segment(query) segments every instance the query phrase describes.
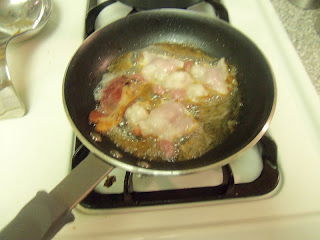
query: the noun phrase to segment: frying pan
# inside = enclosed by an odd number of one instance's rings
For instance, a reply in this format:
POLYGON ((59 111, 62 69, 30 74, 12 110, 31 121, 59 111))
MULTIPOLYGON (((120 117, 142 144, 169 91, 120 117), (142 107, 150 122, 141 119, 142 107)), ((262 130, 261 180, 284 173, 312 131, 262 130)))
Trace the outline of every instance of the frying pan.
POLYGON ((268 63, 257 47, 246 36, 222 21, 182 10, 165 9, 167 10, 154 10, 137 13, 117 21, 94 33, 85 40, 72 59, 66 72, 63 90, 64 104, 66 112, 74 131, 79 139, 91 152, 88 158, 81 163, 55 188, 49 194, 41 192, 19 213, 23 215, 24 209, 31 209, 36 199, 45 205, 52 216, 47 222, 42 220, 41 224, 47 224, 41 232, 42 236, 53 236, 64 224, 72 219, 71 209, 85 197, 94 187, 114 166, 133 172, 157 175, 175 175, 191 173, 226 164, 257 142, 267 130, 275 108, 276 93, 274 79, 268 63), (200 49, 210 56, 220 58, 225 57, 228 63, 237 68, 237 78, 242 98, 243 106, 240 112, 237 128, 225 141, 199 158, 181 162, 148 161, 137 158, 121 150, 105 136, 101 142, 95 142, 91 135, 92 127, 88 123, 88 115, 95 107, 96 103, 93 96, 93 90, 99 82, 108 65, 117 57, 129 51, 140 49, 152 44, 164 42, 186 44, 200 49), (50 201, 51 205, 46 204, 50 201))
POLYGON ((132 15, 114 23, 90 36, 83 44, 74 56, 66 73, 64 85, 64 98, 66 111, 75 132, 82 143, 92 152, 100 158, 114 166, 120 167, 128 171, 159 175, 176 175, 189 173, 225 164, 236 157, 240 152, 256 143, 261 137, 266 129, 265 126, 269 121, 274 108, 275 96, 275 89, 271 71, 264 57, 251 41, 227 24, 211 18, 204 17, 181 10, 157 10, 155 11, 147 11, 132 15), (240 111, 239 124, 234 132, 221 144, 199 158, 186 161, 169 162, 163 161, 157 161, 147 162, 124 152, 106 137, 100 142, 94 141, 90 135, 93 130, 88 123, 88 113, 96 107, 93 95, 93 90, 100 81, 111 61, 120 55, 132 50, 144 48, 149 45, 162 42, 168 42, 181 43, 193 46, 202 50, 211 56, 220 58, 225 57, 230 64, 236 66, 238 72, 237 77, 244 107, 240 111))

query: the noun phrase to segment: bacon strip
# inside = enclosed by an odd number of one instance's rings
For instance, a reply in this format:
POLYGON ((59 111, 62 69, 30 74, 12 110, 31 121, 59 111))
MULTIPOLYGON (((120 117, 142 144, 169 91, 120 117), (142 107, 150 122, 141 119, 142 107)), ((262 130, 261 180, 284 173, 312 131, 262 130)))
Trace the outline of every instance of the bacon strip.
POLYGON ((163 154, 163 157, 168 160, 174 157, 175 153, 175 147, 173 142, 172 141, 164 140, 160 140, 158 144, 160 149, 163 154))
POLYGON ((141 82, 143 78, 137 75, 131 75, 127 76, 125 75, 120 77, 116 78, 109 84, 107 88, 103 90, 103 95, 100 102, 98 109, 91 111, 89 115, 89 119, 90 123, 96 123, 95 130, 101 133, 106 133, 113 127, 120 123, 127 108, 139 95, 142 90, 144 86, 141 82))

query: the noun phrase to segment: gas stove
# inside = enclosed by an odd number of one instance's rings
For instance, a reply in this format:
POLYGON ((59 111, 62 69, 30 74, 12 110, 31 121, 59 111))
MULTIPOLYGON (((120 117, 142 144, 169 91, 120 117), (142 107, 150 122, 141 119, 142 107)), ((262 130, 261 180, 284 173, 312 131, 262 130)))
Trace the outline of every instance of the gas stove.
MULTIPOLYGON (((275 193, 279 182, 280 172, 277 161, 277 150, 275 142, 266 134, 258 143, 258 144, 233 162, 221 168, 183 176, 152 176, 136 174, 120 169, 115 169, 103 180, 97 186, 80 204, 79 208, 89 213, 91 209, 98 210, 126 207, 151 206, 179 203, 193 203, 203 201, 209 201, 250 197, 262 197, 268 194, 275 193)), ((72 167, 75 167, 88 156, 89 152, 83 145, 79 145, 72 158, 72 167)))
MULTIPOLYGON (((219 169, 215 169, 185 176, 145 176, 125 171, 121 169, 114 169, 107 178, 102 181, 80 204, 81 208, 87 212, 93 209, 105 209, 126 207, 149 206, 191 202, 192 203, 203 201, 241 198, 250 197, 261 197, 274 191, 278 185, 280 176, 280 171, 277 160, 277 149, 276 144, 272 139, 270 135, 266 134, 257 145, 248 151, 238 159, 230 164, 226 165, 219 169)), ((167 5, 161 2, 154 2, 154 6, 148 2, 149 6, 140 1, 141 6, 127 5, 135 1, 129 1, 125 4, 120 1, 108 0, 99 4, 95 1, 90 1, 89 10, 86 18, 85 27, 85 37, 87 37, 97 29, 101 27, 106 26, 118 18, 125 17, 133 13, 140 11, 145 11, 140 7, 144 6, 150 9, 156 7, 174 6, 173 1, 167 5), (114 13, 118 13, 117 17, 114 13)), ((190 7, 185 0, 184 9, 219 18, 229 23, 228 12, 224 5, 216 1, 208 0, 206 1, 191 1, 190 7)), ((76 150, 72 160, 72 168, 76 167, 88 155, 88 151, 77 139, 76 150)))
MULTIPOLYGON (((72 233, 91 234, 100 239, 110 235, 115 239, 191 239, 197 238, 210 239, 213 235, 225 239, 258 236, 262 238, 261 233, 277 228, 280 236, 304 236, 304 229, 295 228, 290 232, 283 230, 290 226, 294 226, 307 216, 315 217, 320 209, 317 203, 320 199, 320 193, 307 190, 306 182, 313 181, 320 183, 316 169, 320 169, 319 152, 317 145, 320 141, 320 136, 315 129, 319 124, 319 114, 316 110, 319 100, 301 63, 270 3, 263 1, 239 1, 225 0, 222 4, 212 1, 201 2, 187 9, 215 17, 219 17, 233 25, 252 39, 267 57, 275 76, 278 90, 278 100, 276 112, 269 131, 258 144, 232 163, 219 169, 185 176, 165 177, 143 176, 126 172, 120 169, 115 169, 108 178, 103 180, 95 189, 77 208, 79 221, 69 226, 68 238, 72 239, 72 233), (71 226, 77 229, 72 232, 71 226), (239 232, 230 231, 235 228, 239 232)), ((86 35, 126 15, 140 10, 116 1, 106 1, 88 11, 85 31, 86 35)), ((74 168, 89 151, 80 146, 71 160, 74 168)), ((266 239, 270 239, 270 235, 266 235, 266 239)), ((320 221, 320 217, 315 220, 320 221)))
MULTIPOLYGON (((74 210, 76 220, 63 228, 54 239, 117 239, 189 240, 199 239, 318 239, 320 235, 320 192, 316 189, 320 182, 320 110, 319 98, 309 78, 274 9, 269 1, 243 0, 224 0, 220 2, 225 6, 231 24, 250 38, 260 49, 268 60, 273 71, 277 86, 277 106, 267 136, 256 146, 245 153, 227 167, 201 173, 202 177, 198 178, 197 174, 163 180, 149 176, 134 176, 117 169, 95 189, 95 193, 104 196, 110 205, 106 207, 103 200, 84 202, 74 210), (274 175, 273 180, 265 179, 263 185, 254 185, 255 194, 248 193, 246 188, 240 187, 258 181, 263 174, 265 164, 274 175), (150 199, 149 191, 160 199, 168 199, 164 192, 174 198, 164 204, 150 199), (184 189, 186 180, 193 190, 189 195, 185 192, 181 194, 172 191, 184 189), (209 196, 201 197, 200 191, 210 192, 209 196), (120 204, 117 200, 121 198, 127 200, 120 204), (147 201, 141 200, 143 195, 148 197, 147 201), (187 200, 182 200, 181 195, 187 196, 187 200), (192 201, 200 195, 200 201, 192 201)), ((49 191, 70 171, 74 149, 74 135, 63 110, 61 91, 64 73, 70 59, 83 40, 83 30, 85 25, 87 1, 83 0, 76 3, 70 1, 56 0, 51 18, 43 32, 27 42, 8 47, 8 61, 13 79, 25 79, 14 83, 29 109, 26 117, 1 122, 0 126, 1 136, 0 141, 3 164, 0 170, 0 181, 8 191, 0 199, 0 228, 4 226, 17 212, 28 201, 41 189, 49 191)), ((100 12, 90 25, 92 31, 126 15, 133 10, 130 6, 114 2, 100 12)), ((216 10, 201 3, 191 8, 201 14, 218 14, 216 10)), ((83 156, 88 153, 84 149, 76 153, 83 156)))
MULTIPOLYGON (((169 177, 142 176, 115 169, 108 178, 103 180, 95 189, 78 207, 78 221, 67 227, 70 231, 66 234, 71 240, 74 232, 79 238, 79 234, 92 234, 98 239, 102 239, 106 236, 116 239, 192 239, 196 237, 209 239, 217 234, 224 232, 223 238, 238 236, 226 229, 253 226, 249 233, 260 235, 263 228, 273 229, 276 221, 282 229, 296 216, 304 217, 308 214, 316 214, 320 209, 316 202, 320 200, 320 193, 306 190, 303 182, 313 180, 319 182, 316 168, 320 169, 319 152, 317 145, 320 141, 320 137, 316 130, 312 131, 319 123, 319 114, 314 109, 320 102, 291 44, 270 3, 259 1, 237 1, 225 0, 222 4, 212 1, 201 2, 187 9, 215 17, 219 17, 233 25, 252 39, 267 57, 275 76, 278 90, 278 101, 275 115, 268 132, 257 145, 230 164, 221 168, 192 175, 169 177), (296 178, 299 168, 307 168, 309 172, 299 171, 299 176, 303 177, 303 181, 296 178), (71 231, 72 225, 77 230, 71 231), (308 167, 303 163, 308 162, 308 167)), ((139 10, 119 2, 106 1, 88 11, 85 31, 87 35, 113 21, 139 10)), ((72 161, 73 167, 84 158, 88 150, 80 146, 73 157, 72 161)), ((297 229, 298 234, 305 231, 297 229)), ((286 236, 292 236, 289 231, 286 236)))

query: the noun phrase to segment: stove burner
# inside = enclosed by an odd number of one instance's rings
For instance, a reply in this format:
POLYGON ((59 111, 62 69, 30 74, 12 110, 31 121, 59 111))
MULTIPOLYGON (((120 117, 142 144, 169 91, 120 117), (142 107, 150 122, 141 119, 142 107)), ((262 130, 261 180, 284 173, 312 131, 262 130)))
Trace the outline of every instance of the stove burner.
MULTIPOLYGON (((85 25, 85 38, 87 37, 95 31, 95 22, 99 14, 103 9, 118 1, 116 0, 108 0, 98 5, 95 4, 96 0, 90 0, 89 3, 89 10, 87 14, 85 25)), ((174 3, 180 2, 180 4, 176 5, 169 4, 169 8, 180 8, 184 9, 193 5, 196 3, 202 2, 204 1, 211 5, 215 11, 217 17, 229 23, 229 18, 228 13, 225 7, 221 3, 216 0, 187 0, 189 1, 174 0, 164 1, 166 2, 176 2, 174 3), (190 4, 183 3, 181 6, 181 2, 186 2, 190 4)), ((133 6, 133 10, 128 14, 131 14, 139 11, 144 8, 139 8, 144 5, 134 5, 135 2, 139 2, 142 0, 121 0, 119 1, 124 3, 128 2, 133 3, 127 5, 133 6)), ((164 8, 165 5, 159 3, 152 9, 160 8, 164 8)), ((163 1, 155 0, 151 2, 163 2, 163 1)), ((152 0, 145 0, 144 2, 149 2, 152 0)), ((151 6, 144 9, 150 9, 151 6)))
MULTIPOLYGON (((277 147, 274 141, 268 136, 266 135, 257 143, 260 148, 261 155, 263 163, 263 168, 259 177, 254 181, 249 183, 235 184, 232 170, 230 166, 226 165, 222 167, 223 175, 223 181, 221 185, 212 187, 201 187, 185 189, 163 190, 148 192, 135 192, 133 189, 133 173, 127 171, 125 176, 123 193, 117 194, 103 194, 93 191, 80 203, 84 208, 100 209, 141 206, 146 206, 163 204, 180 203, 205 201, 214 200, 230 199, 260 196, 268 193, 275 189, 279 181, 279 170, 277 164, 277 147)), ((80 145, 74 155, 72 161, 72 168, 76 167, 89 153, 89 150, 82 145, 80 145)), ((107 184, 111 182, 116 180, 111 176, 107 184)))
MULTIPOLYGON (((164 204, 193 202, 251 197, 260 196, 268 193, 275 189, 279 182, 279 171, 277 161, 277 145, 267 133, 257 144, 259 148, 263 165, 263 168, 259 177, 253 181, 248 183, 235 183, 233 173, 229 164, 222 167, 223 179, 222 183, 217 186, 185 188, 183 189, 163 190, 148 192, 138 192, 133 190, 133 173, 126 172, 124 180, 123 189, 122 193, 103 194, 93 191, 80 203, 83 207, 93 209, 102 209, 126 207, 145 206, 164 204)), ((100 12, 106 7, 117 1, 115 0, 110 0, 97 5, 95 0, 89 1, 89 9, 85 24, 85 38, 94 32, 95 21, 100 12)), ((77 138, 76 143, 77 149, 72 159, 72 168, 76 167, 89 154, 89 150, 82 145, 77 138)), ((222 4, 214 0, 206 0, 213 8, 217 16, 223 20, 229 22, 228 12, 222 4)), ((115 177, 111 176, 106 181, 105 186, 110 187, 116 181, 115 177)), ((136 12, 140 9, 134 7, 130 14, 136 12)), ((189 3, 201 2, 196 0, 190 0, 189 3)), ((133 3, 135 1, 126 0, 133 3)), ((187 5, 182 8, 189 7, 187 5)))

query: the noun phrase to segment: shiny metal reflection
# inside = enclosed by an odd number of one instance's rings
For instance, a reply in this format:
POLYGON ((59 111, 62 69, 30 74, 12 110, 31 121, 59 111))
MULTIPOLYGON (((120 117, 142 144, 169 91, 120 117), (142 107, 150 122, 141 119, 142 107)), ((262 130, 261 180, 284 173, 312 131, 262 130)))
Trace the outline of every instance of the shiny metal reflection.
POLYGON ((6 49, 9 42, 16 39, 21 40, 25 39, 37 33, 41 30, 48 20, 51 12, 51 0, 1 0, 0 3, 0 119, 19 117, 24 116, 26 109, 23 103, 17 95, 12 83, 7 65, 6 56, 6 49))

